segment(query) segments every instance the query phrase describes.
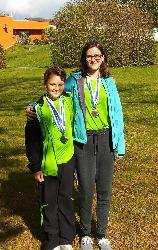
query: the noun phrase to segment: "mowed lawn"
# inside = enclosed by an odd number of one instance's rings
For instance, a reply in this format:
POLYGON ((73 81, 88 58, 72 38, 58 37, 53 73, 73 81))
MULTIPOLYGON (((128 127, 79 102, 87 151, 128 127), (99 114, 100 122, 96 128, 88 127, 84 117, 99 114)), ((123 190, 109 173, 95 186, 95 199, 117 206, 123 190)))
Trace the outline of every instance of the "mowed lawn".
MULTIPOLYGON (((157 186, 158 180, 157 176, 158 172, 158 70, 156 66, 144 67, 118 68, 111 69, 111 72, 116 81, 120 94, 123 106, 125 122, 126 152, 126 157, 122 160, 116 160, 113 182, 113 194, 112 198, 108 236, 112 243, 113 250, 154 250, 158 249, 158 201, 157 186)), ((41 237, 38 207, 36 200, 36 185, 32 176, 27 169, 27 160, 25 155, 24 138, 24 129, 26 120, 25 113, 25 108, 30 101, 35 100, 43 93, 43 73, 46 67, 51 64, 49 54, 49 50, 48 46, 32 47, 30 51, 26 48, 16 48, 15 51, 7 51, 7 62, 8 68, 4 70, 0 70, 0 97, 1 103, 0 126, 0 132, 1 150, 0 154, 1 166, 0 172, 1 186, 1 210, 0 223, 1 227, 0 232, 0 249, 5 250, 36 250, 40 249, 40 241, 41 237), (17 67, 32 66, 40 66, 43 68, 15 68, 17 67)), ((74 244, 74 250, 79 250, 79 235, 77 235, 74 244)), ((94 195, 94 209, 96 198, 94 195)), ((96 245, 93 249, 98 249, 96 245)), ((95 210, 94 212, 94 221, 95 219, 95 210)), ((71 70, 67 70, 68 74, 71 70)))

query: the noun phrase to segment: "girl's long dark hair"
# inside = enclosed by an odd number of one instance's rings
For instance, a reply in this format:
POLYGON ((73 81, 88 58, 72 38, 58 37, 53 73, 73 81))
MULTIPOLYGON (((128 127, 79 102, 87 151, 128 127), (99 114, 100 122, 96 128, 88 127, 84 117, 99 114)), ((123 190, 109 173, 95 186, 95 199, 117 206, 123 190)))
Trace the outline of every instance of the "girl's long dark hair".
POLYGON ((104 55, 104 60, 101 65, 100 68, 100 75, 105 78, 110 76, 110 74, 108 68, 107 56, 103 47, 99 42, 95 41, 91 41, 87 43, 86 43, 84 47, 83 48, 81 55, 81 61, 80 59, 81 65, 81 69, 83 76, 86 76, 87 74, 87 69, 88 69, 86 61, 86 54, 87 50, 91 48, 96 47, 100 50, 102 55, 104 55))

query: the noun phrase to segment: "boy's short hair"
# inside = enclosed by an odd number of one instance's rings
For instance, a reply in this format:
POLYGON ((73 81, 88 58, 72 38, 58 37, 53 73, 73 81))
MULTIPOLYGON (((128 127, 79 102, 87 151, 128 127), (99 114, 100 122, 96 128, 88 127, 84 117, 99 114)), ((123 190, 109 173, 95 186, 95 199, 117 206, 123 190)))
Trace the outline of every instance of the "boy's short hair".
POLYGON ((54 66, 49 68, 45 71, 44 76, 44 84, 46 85, 48 80, 51 75, 56 75, 60 77, 62 81, 64 81, 65 83, 66 79, 66 73, 64 69, 60 67, 56 66, 54 66))

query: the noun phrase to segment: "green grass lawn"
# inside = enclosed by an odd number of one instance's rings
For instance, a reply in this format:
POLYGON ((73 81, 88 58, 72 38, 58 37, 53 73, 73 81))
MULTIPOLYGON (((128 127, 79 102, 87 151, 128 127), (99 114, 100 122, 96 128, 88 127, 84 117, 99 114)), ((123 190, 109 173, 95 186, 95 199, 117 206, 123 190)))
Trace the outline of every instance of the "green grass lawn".
POLYGON ((30 67, 28 66, 35 67, 46 67, 50 66, 51 61, 50 60, 50 50, 48 45, 41 46, 35 45, 27 45, 23 46, 17 45, 7 50, 6 53, 7 60, 6 61, 7 67, 30 67))
MULTIPOLYGON (((120 94, 123 105, 125 121, 126 149, 126 157, 122 160, 116 160, 113 183, 113 191, 108 234, 113 246, 113 250, 156 250, 158 230, 157 224, 158 198, 157 194, 158 138, 158 70, 156 66, 149 67, 113 68, 111 72, 116 81, 120 94)), ((43 76, 44 68, 14 68, 14 66, 39 66, 46 67, 50 65, 49 49, 47 45, 42 47, 31 48, 32 52, 37 51, 30 56, 24 56, 29 52, 22 48, 17 48, 18 51, 7 51, 7 63, 10 68, 0 71, 0 92, 1 102, 0 131, 1 151, 0 155, 1 163, 0 175, 1 183, 1 210, 0 223, 1 227, 0 234, 1 241, 0 245, 0 249, 5 250, 36 250, 40 249, 40 226, 38 210, 38 206, 36 200, 36 186, 34 181, 27 168, 27 160, 25 156, 24 138, 25 116, 25 108, 29 101, 37 99, 43 92, 43 76), (17 56, 15 58, 12 53, 17 56)), ((78 234, 73 246, 75 250, 79 249, 78 234)), ((96 244, 94 249, 97 249, 96 244)))

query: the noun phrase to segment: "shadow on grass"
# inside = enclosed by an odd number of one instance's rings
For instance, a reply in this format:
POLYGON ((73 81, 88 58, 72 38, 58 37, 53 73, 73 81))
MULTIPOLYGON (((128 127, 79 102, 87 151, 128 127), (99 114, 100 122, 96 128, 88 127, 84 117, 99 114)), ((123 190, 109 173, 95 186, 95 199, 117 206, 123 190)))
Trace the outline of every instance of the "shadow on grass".
POLYGON ((9 161, 9 164, 7 164, 9 167, 11 163, 12 165, 12 161, 15 162, 11 159, 8 159, 8 157, 17 156, 23 155, 25 154, 25 150, 24 146, 22 146, 24 147, 20 146, 16 148, 8 148, 8 150, 5 148, 6 149, 2 150, 1 155, 1 167, 3 167, 3 165, 6 166, 6 162, 9 161))
POLYGON ((3 242, 7 240, 12 237, 15 237, 20 234, 23 230, 23 228, 19 226, 15 227, 13 227, 6 225, 6 222, 1 222, 1 227, 2 229, 0 233, 1 242, 3 242))
MULTIPOLYGON (((1 228, 0 235, 1 241, 4 242, 9 239, 17 236, 26 230, 29 230, 35 239, 42 241, 44 236, 42 230, 40 223, 40 219, 39 206, 37 200, 37 186, 32 175, 26 169, 25 173, 21 167, 21 161, 17 159, 14 160, 5 158, 3 158, 3 169, 10 172, 6 180, 1 179, 1 189, 2 193, 1 197, 2 205, 1 228), (15 172, 18 166, 21 170, 15 172), (20 219, 16 217, 20 217, 20 219)), ((79 212, 77 198, 77 188, 75 187, 74 197, 75 199, 75 211, 78 217, 79 218, 79 212)), ((80 239, 81 237, 81 231, 79 223, 79 219, 76 222, 76 232, 80 239)), ((92 231, 94 232, 91 237, 95 237, 96 227, 94 219, 92 222, 92 231)))
MULTIPOLYGON (((30 100, 33 101, 31 100, 33 99, 27 100, 25 96, 22 98, 17 98, 16 101, 12 99, 10 99, 9 104, 10 102, 10 106, 6 100, 2 100, 3 102, 3 104, 1 106, 1 112, 4 111, 5 111, 4 117, 10 116, 10 111, 13 112, 15 112, 17 114, 21 111, 23 111, 25 114, 25 110, 27 106, 30 102, 30 100)), ((36 94, 37 97, 35 98, 34 96, 34 101, 38 100, 41 95, 40 96, 40 92, 39 95, 36 94)))
POLYGON ((136 84, 138 83, 133 84, 129 83, 131 84, 124 86, 117 86, 117 87, 119 91, 119 93, 122 92, 133 92, 137 89, 138 90, 139 89, 143 89, 145 85, 142 86, 142 84, 136 84))
MULTIPOLYGON (((37 200, 36 186, 33 177, 31 177, 29 172, 13 172, 8 175, 8 180, 1 180, 2 200, 2 205, 4 212, 4 216, 2 216, 2 226, 3 230, 1 232, 1 238, 3 242, 9 238, 17 235, 21 232, 28 228, 34 237, 40 240, 42 236, 41 231, 39 210, 37 200), (13 222, 14 226, 11 226, 9 222, 12 216, 20 216, 25 223, 21 225, 16 224, 17 219, 13 222), (4 229, 3 227, 4 224, 4 229)), ((17 159, 16 165, 18 166, 20 162, 17 159)))
MULTIPOLYGON (((38 196, 37 187, 33 175, 31 175, 29 171, 24 172, 11 172, 8 176, 8 180, 0 180, 1 184, 2 196, 1 195, 2 205, 2 213, 1 226, 2 230, 0 234, 1 241, 4 242, 10 238, 18 236, 21 233, 26 230, 26 226, 33 236, 35 238, 41 241, 44 237, 40 223, 40 219, 39 206, 37 200, 37 194, 38 196), (12 226, 10 223, 11 217, 14 218, 13 216, 19 216, 22 218, 23 222, 16 223, 17 218, 15 217, 14 222, 13 220, 12 226)), ((21 161, 17 160, 19 159, 14 160, 10 160, 6 158, 2 164, 4 169, 8 170, 7 166, 9 166, 9 172, 12 167, 14 171, 15 167, 21 166, 21 161)), ((78 216, 79 212, 77 198, 77 192, 76 187, 74 192, 75 204, 75 211, 78 216)), ((76 232, 80 238, 81 236, 81 231, 79 223, 79 220, 76 220, 76 232)), ((96 225, 93 221, 93 227, 96 225)))
MULTIPOLYGON (((41 77, 37 77, 30 76, 26 77, 22 77, 17 80, 16 76, 15 78, 9 78, 8 77, 7 82, 9 82, 9 90, 6 84, 6 80, 4 78, 4 83, 0 83, 1 90, 0 94, 1 102, 1 111, 14 111, 16 112, 20 110, 25 110, 26 105, 31 101, 34 97, 38 98, 41 94, 40 94, 40 90, 43 86, 43 81, 41 77)), ((7 114, 8 113, 4 114, 7 115, 7 114)))
POLYGON ((142 104, 158 104, 158 95, 156 89, 153 89, 146 84, 130 84, 123 87, 124 86, 122 86, 118 88, 120 94, 122 94, 126 97, 124 97, 124 102, 122 103, 135 105, 142 104))
POLYGON ((139 106, 137 105, 143 104, 141 105, 146 104, 158 104, 158 95, 153 95, 152 97, 151 95, 151 100, 147 100, 143 99, 138 101, 139 100, 135 101, 135 100, 130 101, 126 101, 123 103, 126 103, 128 105, 139 106))
POLYGON ((5 134, 7 131, 6 127, 2 127, 1 125, 0 130, 0 134, 5 134))

